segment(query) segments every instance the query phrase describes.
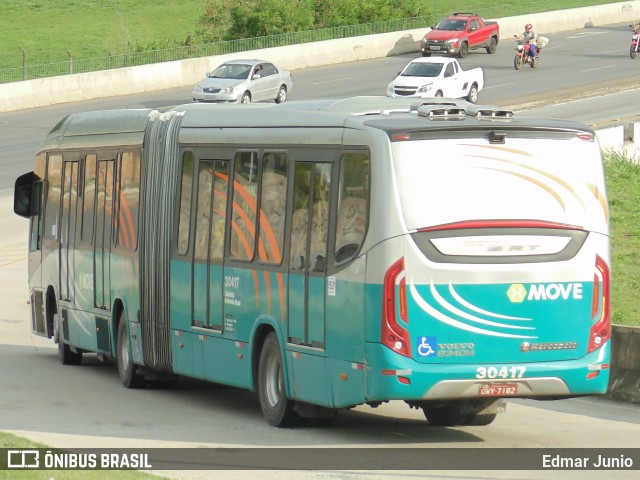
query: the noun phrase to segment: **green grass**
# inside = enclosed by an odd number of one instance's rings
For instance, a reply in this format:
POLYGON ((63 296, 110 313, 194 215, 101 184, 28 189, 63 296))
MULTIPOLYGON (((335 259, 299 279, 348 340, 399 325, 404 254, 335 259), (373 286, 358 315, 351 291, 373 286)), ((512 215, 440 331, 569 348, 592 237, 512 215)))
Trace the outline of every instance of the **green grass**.
MULTIPOLYGON (((12 470, 0 470, 0 480, 48 480, 52 479, 59 480, 102 480, 106 478, 110 480, 160 480, 169 478, 132 470, 119 470, 99 471, 79 470, 75 471, 65 470, 40 470, 34 471, 12 470)), ((0 448, 24 449, 35 448, 51 448, 51 447, 37 442, 5 432, 0 432, 0 448)))
MULTIPOLYGON (((171 48, 185 43, 186 39, 195 32, 197 22, 204 11, 206 0, 174 0, 170 1, 146 0, 0 0, 0 18, 2 22, 2 47, 0 51, 0 68, 20 68, 23 64, 23 50, 28 65, 38 65, 68 61, 70 54, 75 60, 125 54, 143 50, 171 48)), ((491 18, 614 2, 605 0, 540 0, 536 1, 504 0, 469 0, 464 2, 464 11, 472 10, 491 18)), ((451 12, 452 6, 450 0, 424 0, 423 15, 451 12)))
POLYGON ((605 169, 611 217, 612 261, 612 322, 619 325, 640 326, 640 267, 640 165, 632 163, 618 154, 605 154, 605 169))
POLYGON ((173 0, 169 1, 147 0, 0 0, 0 17, 2 21, 2 47, 0 51, 0 68, 22 66, 22 49, 26 52, 28 64, 42 64, 68 60, 68 51, 75 58, 101 57, 134 52, 139 45, 156 45, 158 49, 184 41, 190 32, 194 31, 196 23, 203 11, 205 0, 173 0))

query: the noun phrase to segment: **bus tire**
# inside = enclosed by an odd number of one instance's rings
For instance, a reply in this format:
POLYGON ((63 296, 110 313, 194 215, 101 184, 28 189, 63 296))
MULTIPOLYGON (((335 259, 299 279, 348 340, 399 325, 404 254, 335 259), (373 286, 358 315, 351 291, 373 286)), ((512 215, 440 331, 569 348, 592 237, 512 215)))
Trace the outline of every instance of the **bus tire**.
POLYGON ((122 383, 125 388, 141 388, 144 384, 144 377, 136 373, 136 367, 132 359, 127 322, 123 317, 119 322, 117 336, 117 362, 119 375, 122 383))
POLYGON ((443 405, 445 406, 433 407, 423 407, 423 411, 426 418, 430 425, 435 426, 442 426, 444 427, 457 426, 465 424, 467 419, 467 415, 463 414, 458 406, 452 405, 443 405))
POLYGON ((464 425, 475 426, 485 426, 490 424, 494 421, 497 416, 496 412, 491 414, 473 414, 469 415, 464 425))
POLYGON ((292 427, 302 423, 302 419, 293 409, 293 401, 287 398, 285 384, 285 375, 279 342, 276 334, 272 332, 266 338, 260 354, 258 377, 258 391, 261 408, 264 416, 268 424, 275 427, 292 427))
POLYGON ((59 326, 59 322, 56 313, 54 316, 54 336, 57 343, 58 351, 58 356, 59 360, 62 365, 78 365, 81 363, 83 354, 80 352, 74 352, 69 345, 67 345, 62 337, 59 326))

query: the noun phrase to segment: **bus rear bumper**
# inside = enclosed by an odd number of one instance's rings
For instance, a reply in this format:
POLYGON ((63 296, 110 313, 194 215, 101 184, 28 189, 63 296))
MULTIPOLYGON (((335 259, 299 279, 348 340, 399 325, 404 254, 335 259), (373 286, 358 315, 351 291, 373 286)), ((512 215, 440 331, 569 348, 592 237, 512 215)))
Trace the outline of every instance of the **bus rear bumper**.
POLYGON ((483 398, 544 398, 549 399, 606 393, 609 380, 609 341, 603 347, 579 359, 547 362, 492 364, 470 363, 452 364, 422 363, 402 356, 381 345, 367 344, 366 396, 368 401, 403 400, 429 400, 483 398))

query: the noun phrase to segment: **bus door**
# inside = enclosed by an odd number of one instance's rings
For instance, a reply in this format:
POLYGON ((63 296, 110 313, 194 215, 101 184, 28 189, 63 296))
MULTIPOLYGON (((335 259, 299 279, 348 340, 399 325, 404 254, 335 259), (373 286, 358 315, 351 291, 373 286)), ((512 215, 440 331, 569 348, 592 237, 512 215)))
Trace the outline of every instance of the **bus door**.
POLYGON ((198 180, 193 271, 193 325, 218 330, 222 330, 223 306, 223 268, 222 264, 224 249, 229 161, 225 160, 200 160, 198 171, 198 180))
POLYGON ((97 170, 95 227, 94 250, 94 263, 95 307, 109 310, 111 301, 110 294, 110 255, 112 240, 113 218, 113 195, 114 173, 114 160, 99 160, 97 170))
POLYGON ((330 195, 331 163, 315 163, 297 162, 294 167, 294 182, 293 209, 291 222, 288 294, 288 343, 325 349, 325 281, 330 195))
POLYGON ((66 301, 74 303, 75 291, 75 282, 74 273, 75 271, 74 256, 76 233, 78 186, 78 161, 66 161, 63 163, 62 180, 62 198, 59 240, 59 261, 60 267, 59 271, 60 299, 66 301))

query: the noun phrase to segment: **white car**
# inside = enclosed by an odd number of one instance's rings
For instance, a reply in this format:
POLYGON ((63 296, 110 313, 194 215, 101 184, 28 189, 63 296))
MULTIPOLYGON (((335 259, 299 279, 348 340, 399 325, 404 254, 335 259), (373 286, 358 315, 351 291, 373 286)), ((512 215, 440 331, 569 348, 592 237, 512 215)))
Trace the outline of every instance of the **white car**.
POLYGON ((478 92, 484 88, 484 79, 483 70, 479 67, 464 71, 455 58, 443 57, 429 57, 416 59, 410 62, 388 86, 387 96, 394 97, 438 97, 463 98, 473 103, 478 100, 478 92))
POLYGON ((247 103, 263 101, 274 101, 279 104, 287 100, 288 93, 292 90, 293 86, 290 72, 280 68, 272 62, 255 59, 251 60, 235 60, 223 63, 212 72, 207 73, 206 77, 195 86, 192 92, 193 102, 224 103, 247 103))

